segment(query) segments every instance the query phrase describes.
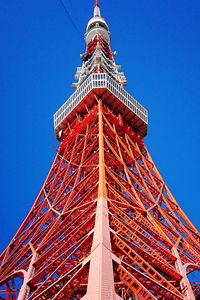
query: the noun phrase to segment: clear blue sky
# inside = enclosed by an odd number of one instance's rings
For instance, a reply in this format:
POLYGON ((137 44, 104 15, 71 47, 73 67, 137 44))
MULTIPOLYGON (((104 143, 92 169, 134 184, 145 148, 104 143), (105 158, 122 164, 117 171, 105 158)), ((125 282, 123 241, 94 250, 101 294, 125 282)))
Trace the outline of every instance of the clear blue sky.
MULTIPOLYGON (((1 1, 0 6, 0 65, 1 136, 0 159, 1 208, 0 217, 0 251, 7 245, 28 212, 44 181, 53 160, 57 143, 54 135, 52 115, 72 92, 71 86, 77 66, 81 64, 79 54, 84 52, 84 40, 78 34, 58 0, 19 0, 17 1, 1 1)), ((200 208, 199 184, 200 162, 200 126, 199 122, 200 104, 200 0, 129 0, 125 1, 113 0, 100 0, 103 15, 109 24, 112 35, 112 49, 117 51, 117 63, 122 65, 128 81, 127 90, 149 110, 149 131, 145 142, 160 172, 181 206, 196 226, 200 228, 199 212, 200 208)), ((87 22, 92 15, 93 0, 63 0, 76 25, 83 36, 87 22)))

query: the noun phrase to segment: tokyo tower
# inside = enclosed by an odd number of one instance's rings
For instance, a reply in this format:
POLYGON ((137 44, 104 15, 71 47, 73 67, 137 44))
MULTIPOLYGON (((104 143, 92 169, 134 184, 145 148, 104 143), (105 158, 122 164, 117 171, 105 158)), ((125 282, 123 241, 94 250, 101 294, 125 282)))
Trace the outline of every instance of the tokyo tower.
POLYGON ((60 143, 55 159, 39 194, 26 218, 8 246, 0 256, 0 300, 67 300, 115 300, 119 299, 152 300, 160 299, 179 300, 189 300, 200 299, 200 283, 192 281, 191 274, 196 271, 200 271, 200 234, 179 206, 166 185, 149 154, 143 140, 147 134, 148 120, 148 111, 125 90, 126 80, 124 73, 120 72, 120 66, 115 64, 115 53, 111 51, 109 29, 107 23, 101 16, 99 2, 96 0, 94 7, 94 15, 88 22, 85 35, 86 49, 82 56, 82 66, 77 69, 74 86, 75 91, 54 115, 54 122, 56 137, 60 143))

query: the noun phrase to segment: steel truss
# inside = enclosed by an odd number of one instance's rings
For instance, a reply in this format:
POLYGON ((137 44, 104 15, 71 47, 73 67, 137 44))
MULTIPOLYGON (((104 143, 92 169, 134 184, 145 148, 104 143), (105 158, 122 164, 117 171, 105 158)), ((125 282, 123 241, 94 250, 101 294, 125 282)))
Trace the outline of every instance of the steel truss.
POLYGON ((108 282, 110 286, 110 298, 101 299, 126 299, 132 295, 137 299, 195 299, 199 294, 199 284, 189 282, 187 275, 195 270, 200 270, 200 255, 199 234, 190 221, 183 212, 169 190, 155 166, 143 142, 128 125, 121 115, 117 115, 97 96, 95 105, 83 116, 77 115, 76 119, 67 126, 63 134, 63 138, 49 173, 39 194, 28 215, 9 245, 0 256, 0 299, 28 299, 32 300, 53 299, 91 299, 92 289, 99 290, 94 285, 96 259, 112 278, 101 278, 102 282, 108 282), (101 251, 97 254, 95 249, 99 249, 101 244, 101 251), (105 267, 104 260, 109 257, 105 267), (97 236, 102 235, 102 240, 97 236), (106 229, 101 227, 105 225, 106 229))

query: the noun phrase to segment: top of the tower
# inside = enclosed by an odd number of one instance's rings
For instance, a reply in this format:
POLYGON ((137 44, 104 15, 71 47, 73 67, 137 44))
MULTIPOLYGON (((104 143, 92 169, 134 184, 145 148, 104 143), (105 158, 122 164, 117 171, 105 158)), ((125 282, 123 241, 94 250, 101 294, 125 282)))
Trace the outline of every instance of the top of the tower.
POLYGON ((84 116, 93 105, 97 102, 97 98, 102 99, 104 103, 110 107, 116 115, 121 114, 131 127, 134 128, 135 132, 143 138, 147 133, 148 115, 148 111, 140 105, 129 93, 124 90, 124 86, 127 82, 124 73, 120 72, 121 66, 115 63, 115 58, 116 52, 112 52, 110 44, 110 34, 108 24, 101 15, 100 8, 98 0, 95 0, 93 17, 89 21, 87 25, 85 36, 86 47, 85 52, 81 54, 82 62, 82 66, 77 68, 77 71, 75 77, 76 82, 71 85, 77 90, 72 95, 60 108, 54 115, 54 122, 57 139, 62 140, 65 136, 65 130, 68 125, 76 119, 78 115, 84 118, 84 116))
POLYGON ((93 16, 89 21, 86 28, 85 39, 87 45, 92 39, 93 39, 95 35, 100 34, 105 41, 109 43, 110 43, 110 34, 108 26, 106 22, 102 16, 101 18, 100 6, 98 0, 96 0, 94 6, 94 11, 93 16))
POLYGON ((101 16, 99 3, 98 0, 96 0, 94 6, 94 17, 100 17, 101 16))
POLYGON ((73 88, 78 88, 86 79, 90 74, 95 73, 107 73, 115 79, 120 85, 124 86, 126 83, 126 79, 123 72, 119 72, 121 66, 115 65, 115 56, 116 52, 113 53, 110 46, 110 35, 109 28, 105 19, 101 16, 100 7, 98 0, 95 0, 94 7, 93 17, 89 21, 86 28, 85 38, 86 46, 86 50, 84 54, 80 54, 83 61, 81 68, 77 68, 75 79, 79 82, 73 83, 73 88))

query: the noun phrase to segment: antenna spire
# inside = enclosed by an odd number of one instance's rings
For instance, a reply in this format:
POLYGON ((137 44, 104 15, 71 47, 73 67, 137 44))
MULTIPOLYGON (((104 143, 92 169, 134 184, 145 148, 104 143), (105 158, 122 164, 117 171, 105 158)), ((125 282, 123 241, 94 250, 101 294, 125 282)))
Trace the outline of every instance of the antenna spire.
POLYGON ((101 15, 100 10, 100 6, 98 0, 95 0, 94 9, 94 17, 100 17, 101 15))

